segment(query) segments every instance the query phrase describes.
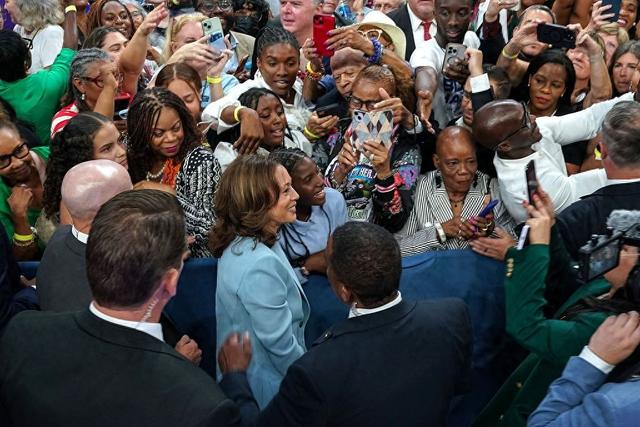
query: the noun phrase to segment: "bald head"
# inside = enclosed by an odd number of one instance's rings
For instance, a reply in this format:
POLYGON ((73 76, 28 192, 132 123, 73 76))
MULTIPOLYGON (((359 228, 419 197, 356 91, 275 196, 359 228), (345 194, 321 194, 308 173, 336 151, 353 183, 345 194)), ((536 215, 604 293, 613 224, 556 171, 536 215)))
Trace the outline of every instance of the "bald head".
POLYGON ((473 139, 483 146, 492 150, 496 150, 497 146, 516 131, 522 126, 524 110, 522 104, 516 101, 508 99, 491 102, 483 106, 474 114, 473 127, 473 139))
POLYGON ((459 146, 474 151, 476 146, 473 142, 471 133, 465 128, 458 126, 450 126, 441 131, 436 140, 436 154, 441 157, 443 156, 443 152, 452 146, 459 146))
POLYGON ((92 221, 100 207, 107 201, 119 193, 132 189, 132 184, 127 170, 119 164, 110 160, 91 160, 77 165, 70 169, 64 177, 61 189, 62 200, 74 221, 92 221))
POLYGON ((348 47, 347 48, 343 48, 336 51, 332 57, 331 55, 330 64, 332 70, 341 68, 346 66, 353 65, 360 65, 364 66, 369 65, 367 61, 364 57, 362 52, 348 47))

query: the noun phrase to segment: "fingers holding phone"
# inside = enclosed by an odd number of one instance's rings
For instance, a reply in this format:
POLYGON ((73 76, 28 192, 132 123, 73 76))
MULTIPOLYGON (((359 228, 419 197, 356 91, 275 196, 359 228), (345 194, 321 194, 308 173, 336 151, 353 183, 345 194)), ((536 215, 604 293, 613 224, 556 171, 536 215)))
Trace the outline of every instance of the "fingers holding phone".
POLYGON ((391 173, 389 150, 383 143, 373 140, 365 140, 363 147, 363 153, 367 156, 378 176, 382 178, 388 177, 391 173))

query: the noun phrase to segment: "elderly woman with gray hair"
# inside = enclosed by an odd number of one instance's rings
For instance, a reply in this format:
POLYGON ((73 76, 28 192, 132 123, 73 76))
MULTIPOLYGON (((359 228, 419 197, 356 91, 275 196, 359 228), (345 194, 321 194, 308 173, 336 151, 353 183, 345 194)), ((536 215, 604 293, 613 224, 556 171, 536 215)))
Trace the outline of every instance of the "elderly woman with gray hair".
POLYGON ((29 48, 31 56, 31 65, 27 73, 32 74, 42 69, 48 69, 54 62, 62 48, 63 40, 63 30, 60 25, 64 20, 63 10, 59 0, 6 0, 5 7, 13 22, 17 24, 14 29, 25 41, 29 48))
MULTIPOLYGON (((62 101, 63 108, 56 113, 51 124, 51 139, 65 127, 69 120, 81 112, 91 111, 99 113, 110 118, 114 116, 114 101, 119 91, 119 87, 122 80, 117 63, 103 50, 96 48, 79 50, 72 63, 68 90, 62 101)), ((126 98, 130 98, 127 93, 126 98)))

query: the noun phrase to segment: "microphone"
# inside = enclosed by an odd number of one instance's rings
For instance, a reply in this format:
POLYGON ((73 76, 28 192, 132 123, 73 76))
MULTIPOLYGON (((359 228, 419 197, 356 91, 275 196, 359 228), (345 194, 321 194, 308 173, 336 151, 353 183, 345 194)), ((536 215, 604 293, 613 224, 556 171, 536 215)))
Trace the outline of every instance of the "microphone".
POLYGON ((613 210, 607 220, 607 227, 611 229, 615 232, 621 232, 625 233, 635 226, 640 225, 640 210, 613 210))

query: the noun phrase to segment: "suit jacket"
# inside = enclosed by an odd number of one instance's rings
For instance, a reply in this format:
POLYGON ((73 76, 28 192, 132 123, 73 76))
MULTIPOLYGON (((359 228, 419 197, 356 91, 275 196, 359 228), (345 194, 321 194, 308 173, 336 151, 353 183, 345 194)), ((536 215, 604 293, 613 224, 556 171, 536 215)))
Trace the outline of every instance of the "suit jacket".
POLYGON ((408 9, 408 4, 406 4, 401 7, 389 13, 388 15, 403 32, 406 39, 405 60, 408 61, 416 48, 410 19, 408 9))
POLYGON ((270 248, 262 243, 255 244, 253 237, 237 238, 224 252, 218 263, 218 270, 216 294, 217 344, 216 354, 229 334, 238 332, 249 331, 252 343, 253 357, 247 375, 258 404, 264 408, 276 392, 288 367, 306 351, 304 336, 304 330, 310 314, 310 307, 299 281, 284 252, 278 244, 270 248))
POLYGON ((557 217, 556 226, 565 243, 567 249, 573 259, 578 259, 578 249, 589 241, 592 234, 606 234, 606 219, 612 211, 617 209, 640 210, 640 182, 636 182, 608 185, 581 199, 565 209, 557 217))
POLYGON ((236 53, 238 57, 238 60, 240 60, 247 55, 251 60, 254 49, 255 38, 251 36, 241 33, 234 31, 229 31, 234 37, 237 41, 236 53))
POLYGON ((79 312, 59 313, 25 312, 15 317, 8 326, 0 342, 0 418, 10 426, 126 426, 194 426, 199 425, 226 426, 238 423, 239 413, 235 404, 225 397, 215 382, 202 371, 163 342, 143 332, 104 321, 87 310, 79 312))
POLYGON ((315 342, 313 347, 289 368, 278 393, 258 418, 257 425, 265 426, 444 426, 452 397, 467 391, 470 367, 471 341, 470 321, 466 305, 455 298, 414 302, 403 301, 397 305, 379 312, 344 320, 331 328, 315 342))
POLYGON ((530 416, 528 426, 533 427, 567 427, 600 426, 633 427, 637 425, 640 418, 640 379, 633 378, 621 383, 605 383, 607 375, 580 357, 571 357, 561 377, 551 384, 548 394, 535 412, 530 416))
POLYGON ((43 311, 74 311, 86 309, 92 300, 92 296, 87 277, 85 255, 86 245, 80 241, 72 234, 70 225, 65 225, 58 228, 48 243, 38 268, 37 279, 37 284, 40 306, 43 311))

